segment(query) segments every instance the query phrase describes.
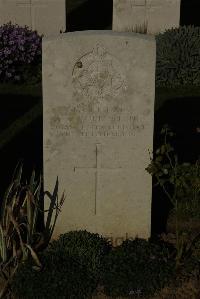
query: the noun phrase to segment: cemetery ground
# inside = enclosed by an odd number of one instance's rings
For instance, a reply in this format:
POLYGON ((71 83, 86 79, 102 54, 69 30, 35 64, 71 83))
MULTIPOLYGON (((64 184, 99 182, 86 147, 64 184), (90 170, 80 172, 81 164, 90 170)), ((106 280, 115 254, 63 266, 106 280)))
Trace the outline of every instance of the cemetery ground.
MULTIPOLYGON (((0 299, 42 299, 46 298, 71 299, 141 298, 146 299, 200 299, 200 281, 200 187, 199 133, 199 87, 190 85, 173 88, 156 88, 156 92, 154 132, 154 157, 150 152, 149 165, 145 165, 147 174, 153 177, 152 232, 149 240, 139 238, 127 240, 115 247, 106 239, 86 231, 72 231, 64 233, 57 239, 50 242, 54 229, 53 223, 59 219, 64 204, 68 195, 67 191, 58 195, 59 185, 59 177, 51 191, 43 192, 43 179, 40 175, 43 168, 42 95, 41 82, 31 86, 16 84, 2 84, 0 88, 0 96, 3 108, 1 112, 1 144, 0 153, 2 172, 1 182, 0 239, 1 274, 0 299), (44 212, 43 199, 49 200, 49 206, 45 212, 47 216, 44 222, 44 212), (20 157, 24 161, 19 163, 13 175, 13 170, 20 157)), ((80 60, 75 69, 79 75, 80 60)))
MULTIPOLYGON (((188 298, 199 298, 200 294, 199 285, 199 270, 200 246, 195 245, 192 252, 184 266, 177 270, 176 278, 171 279, 161 290, 150 296, 142 296, 141 290, 132 290, 128 296, 115 296, 114 298, 124 299, 127 298, 133 298, 168 299, 175 298, 179 299, 188 298)), ((23 114, 25 114, 41 101, 41 87, 40 84, 34 87, 25 87, 2 85, 1 88, 1 95, 6 99, 4 108, 11 112, 13 107, 16 114, 16 102, 13 102, 14 98, 19 100, 21 97, 22 103, 20 109, 24 108, 23 114), (24 102, 26 97, 32 98, 32 103, 28 102, 26 108, 22 99, 25 94, 24 102)), ((188 245, 188 254, 189 252, 191 243, 195 236, 199 234, 200 225, 199 216, 200 214, 196 213, 196 215, 188 213, 188 207, 186 215, 181 215, 180 230, 187 235, 180 235, 182 244, 179 244, 180 250, 184 251, 183 255, 187 255, 186 248, 188 245)), ((182 98, 190 96, 194 97, 198 97, 199 91, 197 87, 177 88, 176 89, 162 88, 157 89, 156 96, 156 106, 155 110, 159 111, 160 107, 164 104, 169 97, 174 98, 180 97, 182 98)), ((176 231, 175 218, 168 215, 167 229, 162 237, 166 242, 175 245, 176 241, 176 231)), ((21 148, 25 147, 24 146, 23 140, 27 140, 27 136, 29 133, 33 138, 33 132, 35 129, 33 124, 29 125, 27 131, 21 126, 17 133, 17 140, 20 140, 21 148)), ((33 156, 35 160, 37 160, 35 155, 33 153, 35 149, 33 144, 32 148, 29 148, 29 152, 26 158, 26 163, 28 163, 28 170, 26 170, 26 177, 28 177, 33 164, 28 162, 30 156, 33 156)), ((106 295, 102 286, 98 286, 98 293, 91 298, 96 299, 100 299, 113 298, 113 297, 106 295)), ((3 185, 5 189, 9 182, 11 169, 15 159, 13 157, 8 164, 9 171, 5 171, 6 177, 3 185)), ((162 143, 162 135, 157 131, 157 138, 155 152, 162 143)), ((9 140, 6 149, 9 153, 11 155, 14 144, 9 140), (11 148, 10 148, 9 144, 13 144, 11 148)), ((161 121, 158 116, 156 119, 157 123, 157 127, 162 128, 164 119, 162 114, 161 121)), ((10 114, 10 118, 9 123, 19 116, 18 114, 14 115, 10 114)), ((37 121, 40 117, 42 112, 40 108, 35 117, 37 121)), ((42 162, 34 161, 34 165, 38 165, 42 162)), ((158 195, 164 198, 164 192, 162 192, 158 195)), ((1 286, 5 286, 5 280, 4 279, 1 286)), ((12 299, 19 299, 15 295, 12 299)), ((127 270, 125 266, 124 272, 125 270, 124 276, 127 270)), ((162 225, 160 222, 155 225, 162 225)), ((196 179, 198 179, 198 170, 196 179)), ((191 210, 194 212, 194 206, 191 210)), ((179 150, 179 154, 181 154, 181 150, 179 150)), ((163 155, 167 154, 163 151, 163 155)), ((17 153, 15 157, 17 159, 17 153)), ((162 198, 158 199, 162 201, 162 198)), ((198 210, 196 206, 196 212, 198 210)))

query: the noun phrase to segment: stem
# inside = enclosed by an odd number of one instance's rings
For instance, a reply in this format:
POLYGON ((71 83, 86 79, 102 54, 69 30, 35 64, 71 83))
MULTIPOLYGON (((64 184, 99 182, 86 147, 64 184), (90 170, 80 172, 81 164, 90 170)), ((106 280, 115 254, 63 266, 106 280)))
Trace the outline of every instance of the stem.
POLYGON ((5 284, 0 294, 0 299, 4 299, 3 298, 7 291, 10 284, 10 282, 14 275, 18 267, 18 264, 13 271, 9 278, 5 284))
POLYGON ((171 168, 174 169, 174 166, 173 166, 171 158, 168 152, 167 151, 166 155, 169 161, 171 168))
POLYGON ((16 221, 14 218, 12 211, 12 209, 9 205, 7 208, 9 216, 10 216, 10 219, 14 226, 17 232, 19 238, 20 244, 23 254, 23 261, 26 258, 25 253, 25 247, 23 242, 21 236, 18 223, 16 221))
POLYGON ((178 208, 177 191, 177 159, 175 159, 174 173, 175 175, 175 188, 174 192, 173 199, 175 203, 175 218, 176 236, 176 246, 177 252, 176 263, 176 267, 178 267, 182 254, 183 243, 182 245, 181 243, 181 248, 179 248, 180 243, 179 234, 179 225, 178 212, 178 208))
POLYGON ((174 205, 173 199, 169 193, 166 189, 165 186, 160 184, 160 181, 159 176, 156 176, 157 179, 159 183, 162 187, 165 193, 169 199, 172 204, 174 205))
MULTIPOLYGON (((166 155, 168 159, 172 169, 174 169, 174 167, 170 156, 168 152, 166 152, 166 155)), ((166 146, 167 143, 167 131, 165 134, 165 137, 164 142, 166 146)))

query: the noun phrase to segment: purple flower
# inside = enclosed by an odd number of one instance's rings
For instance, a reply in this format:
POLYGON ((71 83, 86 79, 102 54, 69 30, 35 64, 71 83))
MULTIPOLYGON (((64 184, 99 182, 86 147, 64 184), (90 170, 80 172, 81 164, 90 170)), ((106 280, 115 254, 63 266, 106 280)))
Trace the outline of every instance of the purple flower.
POLYGON ((41 45, 42 37, 38 35, 36 31, 32 31, 26 27, 21 27, 17 25, 14 25, 10 22, 1 26, 0 27, 0 67, 1 71, 0 76, 0 81, 7 81, 12 80, 10 81, 20 80, 24 75, 24 66, 30 65, 30 63, 36 64, 41 61, 41 45))

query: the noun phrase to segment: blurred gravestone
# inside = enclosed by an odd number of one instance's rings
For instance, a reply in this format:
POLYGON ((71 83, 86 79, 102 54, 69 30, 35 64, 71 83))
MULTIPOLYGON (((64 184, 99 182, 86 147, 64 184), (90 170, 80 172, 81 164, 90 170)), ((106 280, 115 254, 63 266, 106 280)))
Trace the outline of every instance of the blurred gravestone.
POLYGON ((113 31, 134 31, 138 27, 147 27, 147 33, 154 34, 165 31, 167 29, 174 27, 179 27, 180 15, 180 0, 113 0, 113 31))
POLYGON ((30 29, 39 31, 37 32, 46 36, 54 34, 59 34, 61 31, 65 31, 66 27, 66 17, 65 0, 0 0, 0 25, 8 22, 15 23, 21 26, 28 26, 30 29))

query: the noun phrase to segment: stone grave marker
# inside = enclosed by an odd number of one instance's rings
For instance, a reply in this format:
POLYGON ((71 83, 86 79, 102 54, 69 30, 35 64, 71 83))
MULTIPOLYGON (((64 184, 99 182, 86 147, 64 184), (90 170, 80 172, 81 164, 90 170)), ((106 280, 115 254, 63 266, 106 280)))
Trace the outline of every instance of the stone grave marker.
POLYGON ((39 31, 37 32, 46 36, 52 35, 56 35, 60 33, 60 30, 65 32, 66 26, 66 17, 65 0, 0 0, 0 23, 1 25, 10 21, 17 24, 21 26, 27 25, 30 29, 39 31))
MULTIPOLYGON (((44 189, 52 192, 58 175, 59 183, 59 197, 65 189, 66 199, 58 218, 53 237, 71 230, 85 229, 112 239, 112 243, 116 245, 125 239, 138 236, 146 238, 150 237, 151 215, 151 196, 152 182, 151 177, 145 170, 150 161, 148 150, 152 151, 153 139, 156 47, 154 37, 131 33, 118 33, 111 31, 85 31, 64 34, 56 38, 43 38, 43 91, 44 181, 44 189)), ((50 202, 46 202, 47 209, 50 202)))
POLYGON ((147 27, 147 33, 152 34, 156 34, 164 31, 173 27, 179 27, 180 17, 180 0, 113 0, 113 31, 130 31, 136 28, 136 26, 143 26, 145 23, 147 27))

